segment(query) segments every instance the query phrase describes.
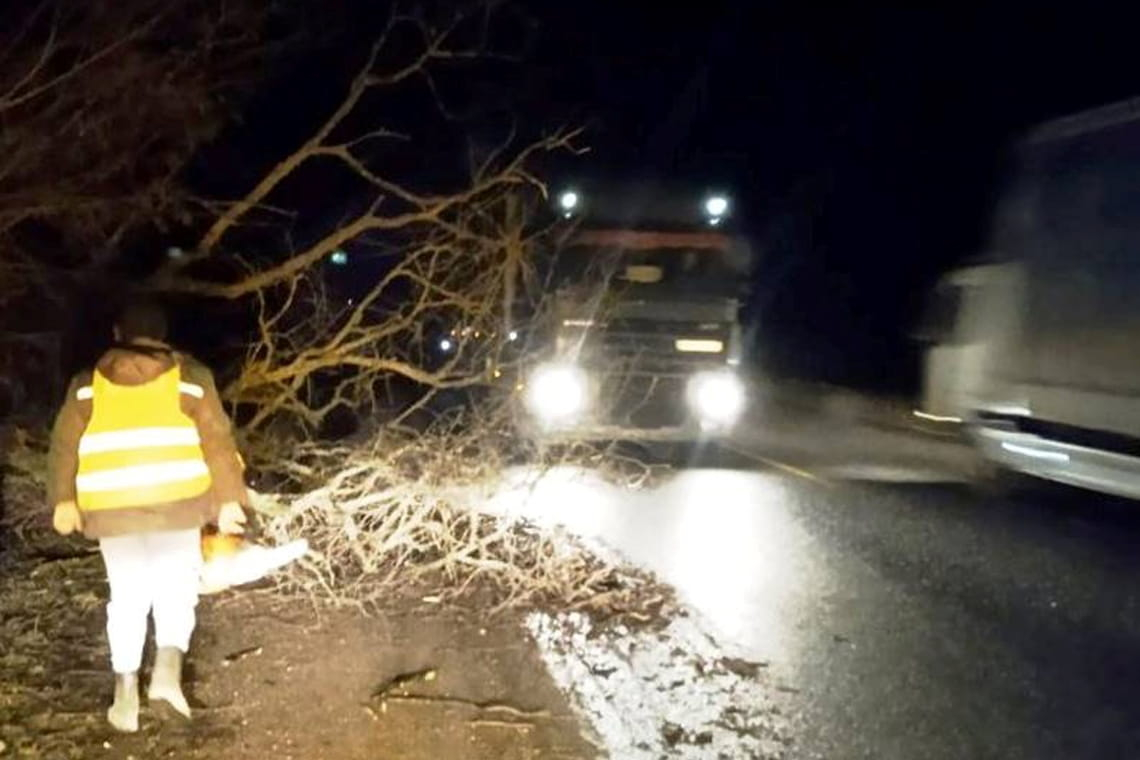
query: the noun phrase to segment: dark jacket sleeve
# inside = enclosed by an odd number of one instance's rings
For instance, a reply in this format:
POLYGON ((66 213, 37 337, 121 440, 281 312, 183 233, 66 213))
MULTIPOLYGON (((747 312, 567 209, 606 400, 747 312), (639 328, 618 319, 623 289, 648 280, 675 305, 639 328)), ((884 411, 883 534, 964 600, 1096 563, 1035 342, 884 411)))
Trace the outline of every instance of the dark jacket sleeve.
POLYGON ((235 502, 248 506, 248 494, 244 481, 243 466, 238 453, 231 422, 222 405, 212 374, 208 368, 187 356, 183 361, 183 376, 186 381, 200 386, 204 392, 203 397, 188 405, 187 412, 197 425, 203 451, 213 484, 214 502, 214 520, 222 503, 235 502))
POLYGON ((76 486, 75 482, 78 466, 78 444, 90 417, 90 402, 78 401, 75 394, 86 382, 83 375, 78 375, 70 382, 64 403, 57 415, 53 426, 47 462, 47 474, 46 483, 48 504, 53 507, 60 502, 76 500, 76 486))

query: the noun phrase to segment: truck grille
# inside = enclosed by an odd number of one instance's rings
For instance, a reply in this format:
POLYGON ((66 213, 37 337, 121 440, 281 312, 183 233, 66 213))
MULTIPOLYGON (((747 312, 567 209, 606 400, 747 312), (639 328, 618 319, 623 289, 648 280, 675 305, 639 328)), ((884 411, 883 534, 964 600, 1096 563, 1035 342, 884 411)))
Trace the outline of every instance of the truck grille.
POLYGON ((624 376, 609 374, 601 381, 597 413, 598 420, 610 425, 627 426, 642 429, 677 427, 682 425, 689 419, 689 410, 686 398, 686 379, 678 376, 668 377, 658 377, 645 374, 624 376))
POLYGON ((726 362, 730 339, 729 327, 721 324, 642 322, 626 320, 594 328, 585 336, 583 342, 583 357, 587 363, 603 370, 606 374, 623 375, 688 375, 701 369, 723 366, 726 362), (719 353, 681 352, 676 347, 676 341, 682 338, 720 340, 725 348, 719 353))

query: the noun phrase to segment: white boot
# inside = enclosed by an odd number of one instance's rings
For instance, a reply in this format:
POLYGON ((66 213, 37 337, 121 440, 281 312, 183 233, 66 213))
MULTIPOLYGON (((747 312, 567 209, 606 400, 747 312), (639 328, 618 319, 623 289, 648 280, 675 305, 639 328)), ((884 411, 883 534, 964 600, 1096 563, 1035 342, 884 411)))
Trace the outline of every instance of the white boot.
POLYGON ((139 701, 138 676, 136 672, 121 674, 115 673, 115 681, 113 705, 107 710, 107 718, 112 727, 121 732, 129 733, 138 732, 139 712, 139 701))
POLYGON ((157 651, 147 695, 150 701, 161 700, 167 702, 176 712, 188 719, 191 717, 191 711, 182 689, 182 665, 183 653, 177 647, 160 647, 157 651))

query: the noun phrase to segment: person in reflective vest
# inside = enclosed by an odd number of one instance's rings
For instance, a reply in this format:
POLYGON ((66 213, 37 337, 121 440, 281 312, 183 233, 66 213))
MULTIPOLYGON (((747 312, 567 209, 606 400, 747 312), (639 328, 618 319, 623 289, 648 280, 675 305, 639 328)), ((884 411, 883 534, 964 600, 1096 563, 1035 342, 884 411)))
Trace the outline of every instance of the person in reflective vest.
POLYGON ((99 543, 108 578, 107 631, 115 677, 114 699, 107 718, 115 729, 129 732, 138 730, 139 708, 138 674, 147 633, 148 615, 154 615, 156 655, 147 695, 153 706, 191 717, 181 683, 182 662, 194 628, 201 562, 200 529, 214 523, 222 533, 242 533, 248 496, 230 422, 223 409, 210 371, 187 355, 175 351, 166 342, 166 316, 155 304, 139 303, 126 308, 115 324, 116 344, 101 357, 93 369, 76 375, 55 421, 49 455, 48 500, 54 506, 53 525, 61 535, 79 531, 99 543))

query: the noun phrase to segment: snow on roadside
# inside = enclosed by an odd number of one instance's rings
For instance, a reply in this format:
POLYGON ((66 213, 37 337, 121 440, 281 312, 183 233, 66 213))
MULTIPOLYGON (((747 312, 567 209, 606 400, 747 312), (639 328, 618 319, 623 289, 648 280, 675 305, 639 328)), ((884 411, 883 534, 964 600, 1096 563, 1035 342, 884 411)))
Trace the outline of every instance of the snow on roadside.
MULTIPOLYGON (((717 758, 772 760, 789 756, 791 725, 776 703, 777 686, 764 665, 737 659, 710 637, 697 612, 690 610, 659 629, 595 626, 586 614, 533 612, 525 622, 550 675, 595 735, 597 743, 612 760, 702 759, 717 758)), ((626 497, 623 489, 587 468, 563 467, 540 471, 518 468, 503 473, 502 481, 455 496, 483 512, 532 520, 568 530, 575 542, 618 567, 629 560, 607 542, 602 527, 626 497)))
POLYGON ((790 743, 790 725, 771 697, 775 687, 768 678, 763 663, 750 663, 727 656, 690 616, 679 616, 661 630, 631 630, 621 624, 610 629, 594 628, 588 616, 574 612, 555 615, 535 611, 525 621, 550 674, 594 732, 599 745, 614 760, 647 760, 661 758, 751 758, 763 760, 787 757, 790 743))

